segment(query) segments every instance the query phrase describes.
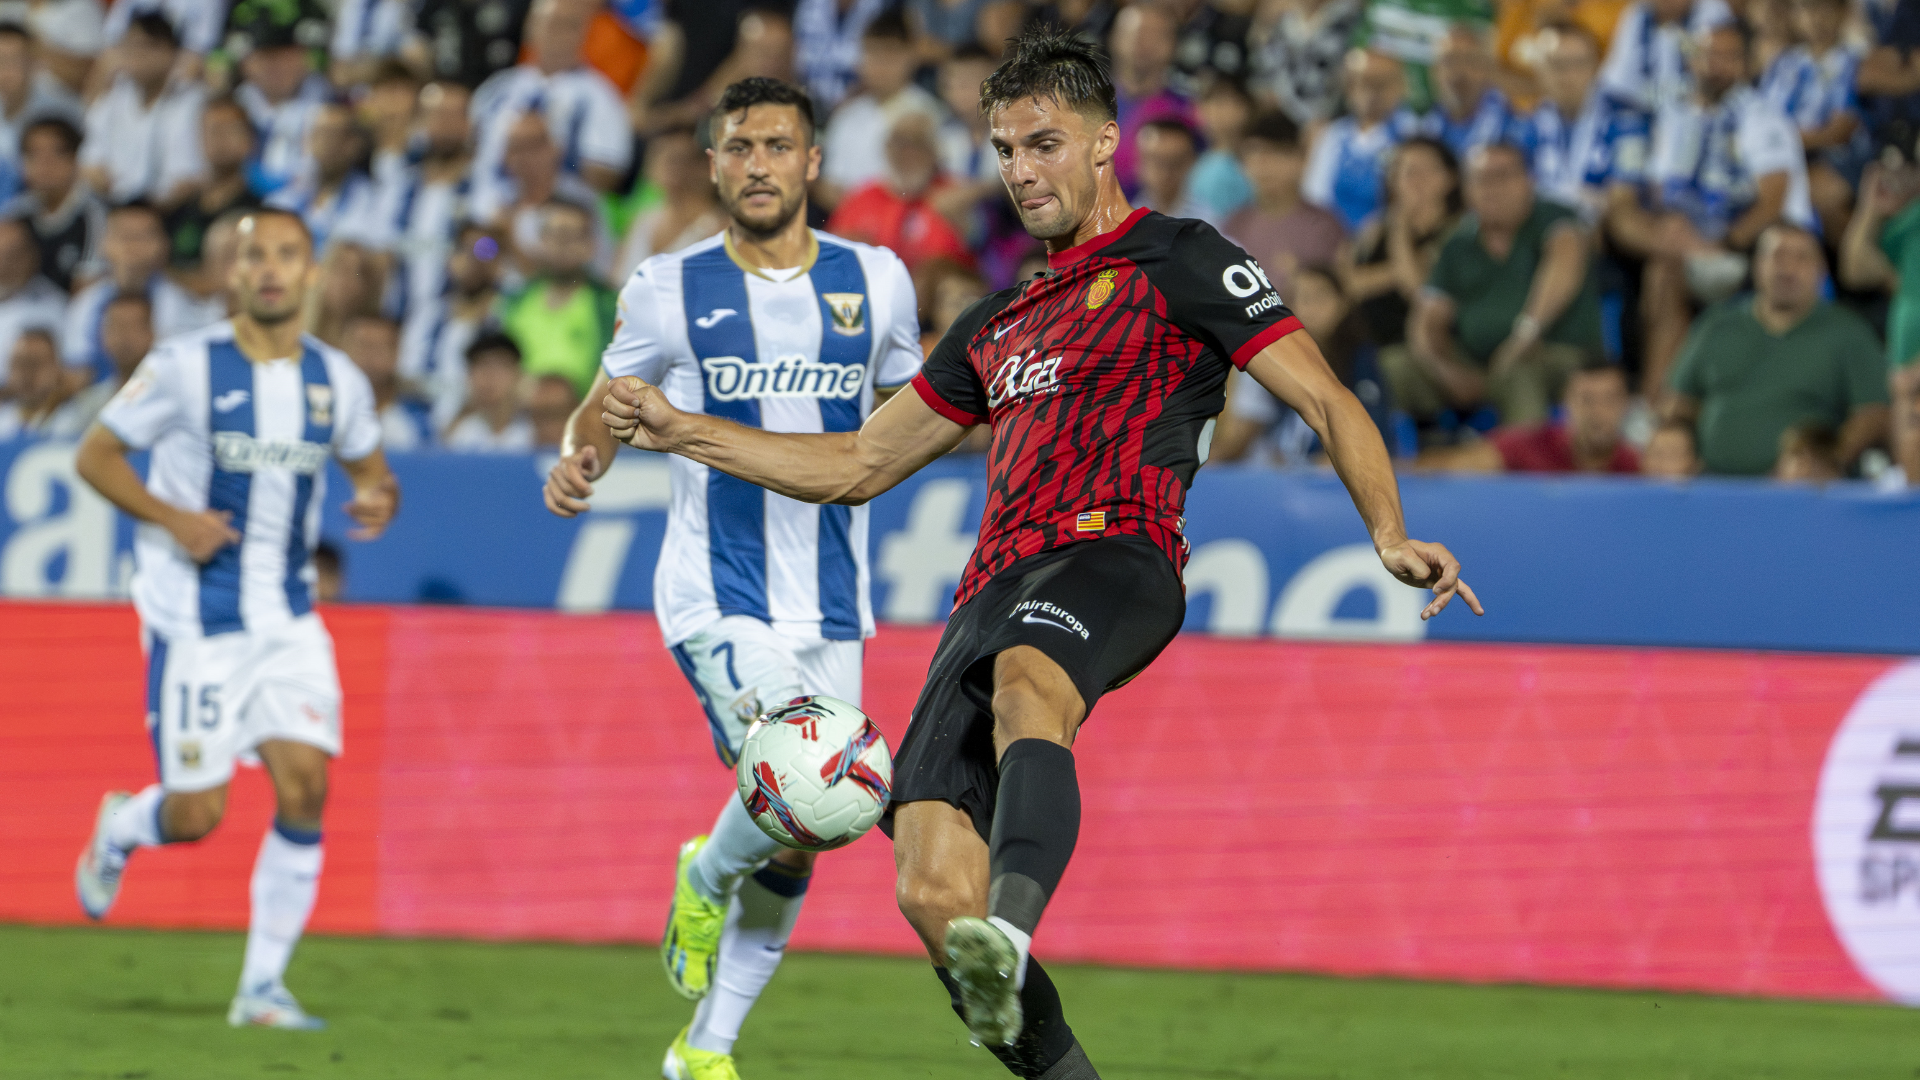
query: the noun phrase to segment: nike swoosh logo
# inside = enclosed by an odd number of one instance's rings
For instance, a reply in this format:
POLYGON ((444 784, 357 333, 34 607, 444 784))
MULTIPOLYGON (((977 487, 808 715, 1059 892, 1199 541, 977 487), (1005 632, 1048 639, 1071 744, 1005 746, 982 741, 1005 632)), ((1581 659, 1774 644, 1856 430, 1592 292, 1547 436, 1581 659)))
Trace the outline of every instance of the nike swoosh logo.
POLYGON ((234 390, 214 398, 212 403, 214 408, 221 413, 229 412, 245 403, 249 397, 249 392, 245 390, 234 390))
POLYGON ((695 320, 696 325, 702 329, 710 329, 724 319, 737 313, 736 309, 719 308, 711 311, 708 315, 695 320))
POLYGON ((1012 323, 996 331, 993 337, 996 341, 1024 321, 1025 315, 1020 319, 1016 320, 1012 323))
POLYGON ((1049 619, 1036 617, 1031 611, 1023 615, 1022 621, 1026 623, 1042 624, 1055 627, 1072 634, 1078 634, 1073 629, 1062 623, 1049 619))

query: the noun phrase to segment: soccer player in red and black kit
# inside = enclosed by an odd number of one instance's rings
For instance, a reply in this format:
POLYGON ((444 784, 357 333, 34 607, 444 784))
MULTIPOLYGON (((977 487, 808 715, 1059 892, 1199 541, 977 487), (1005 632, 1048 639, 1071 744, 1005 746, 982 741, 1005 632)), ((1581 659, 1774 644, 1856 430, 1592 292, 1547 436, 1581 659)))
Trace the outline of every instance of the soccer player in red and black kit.
POLYGON ((603 418, 616 437, 641 448, 677 453, 797 500, 863 504, 954 447, 974 425, 991 425, 990 492, 974 554, 896 761, 888 830, 895 841, 899 901, 972 1033, 1018 1076, 1076 1080, 1098 1076, 1066 1023, 1056 990, 1028 946, 1077 841, 1080 805, 1072 742, 1100 695, 1134 678, 1172 639, 1184 619, 1182 510, 1231 366, 1243 367, 1315 429, 1350 492, 1385 567, 1407 585, 1432 588, 1431 618, 1457 594, 1478 613, 1482 609, 1446 548, 1406 537, 1391 460, 1366 410, 1341 384, 1251 257, 1203 223, 1130 208, 1113 172, 1119 140, 1113 87, 1096 50, 1056 29, 1028 30, 981 90, 1003 178, 1029 232, 1048 244, 1048 272, 977 302, 949 329, 912 385, 850 434, 777 434, 675 409, 657 389, 631 377, 612 382, 603 418))

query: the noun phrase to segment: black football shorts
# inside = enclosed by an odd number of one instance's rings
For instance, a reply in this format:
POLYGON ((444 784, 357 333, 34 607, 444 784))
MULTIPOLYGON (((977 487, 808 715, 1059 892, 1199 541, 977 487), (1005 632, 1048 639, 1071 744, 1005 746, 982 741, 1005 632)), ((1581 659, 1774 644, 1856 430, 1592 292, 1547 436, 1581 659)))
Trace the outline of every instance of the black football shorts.
POLYGON ((893 807, 912 801, 940 800, 967 811, 981 837, 989 838, 998 784, 991 705, 993 658, 1018 644, 1032 646, 1059 664, 1077 686, 1090 715, 1100 696, 1137 676, 1164 648, 1181 628, 1186 601, 1181 580, 1165 555, 1149 541, 1128 535, 1070 543, 1020 560, 998 574, 950 616, 907 731, 895 755, 892 800, 881 825, 891 836, 893 807))

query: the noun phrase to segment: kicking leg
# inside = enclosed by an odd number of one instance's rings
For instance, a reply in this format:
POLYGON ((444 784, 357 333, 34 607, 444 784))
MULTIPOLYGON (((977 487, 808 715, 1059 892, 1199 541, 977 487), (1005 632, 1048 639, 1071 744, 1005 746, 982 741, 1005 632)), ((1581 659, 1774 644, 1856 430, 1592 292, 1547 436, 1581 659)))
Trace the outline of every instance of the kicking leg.
POLYGON ((323 859, 321 823, 327 791, 329 754, 315 746, 287 740, 267 740, 257 749, 274 782, 278 813, 260 846, 251 883, 251 916, 239 992, 229 1012, 229 1023, 303 1029, 323 1028, 323 1022, 306 1015, 283 985, 283 975, 315 904, 323 859))

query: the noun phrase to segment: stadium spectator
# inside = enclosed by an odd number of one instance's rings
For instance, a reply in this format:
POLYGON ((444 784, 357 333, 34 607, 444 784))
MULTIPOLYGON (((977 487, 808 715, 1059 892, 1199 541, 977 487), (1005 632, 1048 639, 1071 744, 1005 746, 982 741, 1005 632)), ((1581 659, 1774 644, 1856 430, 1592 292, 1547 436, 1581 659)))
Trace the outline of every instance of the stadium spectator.
POLYGON ((407 39, 413 20, 412 5, 405 0, 341 0, 336 10, 328 52, 330 79, 337 86, 348 86, 370 82, 384 61, 397 60, 407 39))
POLYGON ((589 0, 536 0, 526 17, 527 61, 492 75, 473 95, 471 110, 476 136, 473 178, 478 197, 492 204, 505 200, 492 189, 511 186, 513 180, 506 168, 507 143, 521 118, 531 112, 545 117, 550 135, 558 141, 562 171, 577 176, 597 192, 612 190, 631 163, 633 143, 625 101, 605 75, 585 63, 581 53, 593 7, 589 0))
POLYGON ((74 395, 62 410, 65 430, 58 433, 79 436, 107 403, 126 383, 155 343, 151 300, 141 292, 119 294, 107 303, 101 322, 101 346, 113 365, 113 376, 94 382, 74 395))
POLYGON ((1783 71, 1775 103, 1795 122, 1808 155, 1809 195, 1827 236, 1841 236, 1854 201, 1853 193, 1874 147, 1862 121, 1855 87, 1863 51, 1843 41, 1848 17, 1848 0, 1797 0, 1790 8, 1794 27, 1801 42, 1785 52, 1778 65, 1783 71))
POLYGON ((1063 27, 1089 43, 1101 43, 1107 41, 1118 6, 1108 0, 1052 0, 1035 8, 1034 17, 1036 21, 1063 27))
POLYGON ((195 296, 165 274, 169 247, 161 215, 150 203, 134 202, 115 207, 107 214, 102 250, 108 273, 74 295, 64 317, 61 345, 67 364, 92 371, 92 378, 110 378, 114 372, 111 358, 105 352, 100 334, 102 318, 108 301, 126 291, 149 296, 156 334, 164 338, 198 328, 225 317, 224 305, 216 307, 195 296))
POLYGON ((1343 63, 1364 15, 1364 0, 1303 0, 1291 4, 1265 3, 1258 5, 1250 37, 1253 84, 1259 96, 1303 127, 1331 120, 1340 106, 1343 63))
POLYGON ((496 206, 487 194, 476 190, 470 209, 476 219, 490 223, 505 242, 513 258, 513 269, 524 278, 538 273, 538 250, 545 207, 557 198, 591 209, 595 242, 595 266, 603 265, 613 257, 612 241, 597 193, 582 180, 562 170, 560 149, 553 139, 546 118, 538 112, 528 111, 515 123, 507 143, 505 166, 512 184, 494 189, 493 196, 508 195, 508 202, 496 206))
POLYGON ((495 317, 503 260, 497 237, 483 225, 469 222, 461 225, 447 259, 445 293, 409 311, 402 335, 401 373, 408 382, 423 389, 431 401, 435 428, 443 431, 464 404, 467 382, 465 358, 469 345, 495 317))
MULTIPOLYGON (((1647 115, 1612 98, 1596 83, 1600 63, 1599 42, 1578 25, 1543 30, 1537 38, 1539 83, 1543 93, 1539 106, 1519 123, 1520 139, 1531 151, 1533 176, 1539 196, 1578 211, 1589 224, 1625 221, 1625 227, 1646 216, 1640 213, 1640 196, 1649 150, 1649 125, 1647 115)), ((1644 250, 1649 244, 1643 238, 1633 249, 1644 250)))
POLYGON ((1791 116, 1792 110, 1786 103, 1798 74, 1786 55, 1799 41, 1794 23, 1791 0, 1746 0, 1738 15, 1750 30, 1750 71, 1757 90, 1771 99, 1791 116))
POLYGON ((1419 463, 1422 468, 1463 472, 1589 473, 1640 474, 1642 462, 1623 432, 1632 399, 1624 370, 1596 356, 1569 377, 1563 401, 1564 419, 1500 427, 1483 438, 1456 447, 1431 449, 1421 454, 1419 463))
POLYGON ((28 121, 45 116, 58 116, 78 125, 83 123, 84 113, 78 98, 54 75, 40 66, 36 59, 34 39, 20 23, 0 22, 0 204, 14 197, 21 189, 19 137, 28 121))
POLYGON ((544 375, 534 380, 529 395, 527 415, 531 425, 533 449, 542 450, 555 450, 559 448, 569 418, 579 403, 579 397, 568 380, 560 375, 544 375))
POLYGON ((937 272, 925 274, 917 283, 924 307, 923 330, 921 338, 923 352, 929 352, 969 305, 980 299, 989 291, 985 281, 980 275, 956 264, 947 263, 937 272))
POLYGON ((976 44, 957 50, 939 66, 937 79, 940 97, 949 112, 942 122, 939 135, 943 171, 958 182, 999 183, 997 155, 990 143, 986 121, 979 108, 979 88, 996 65, 994 59, 976 44))
POLYGON ((1640 453, 1642 475, 1666 480, 1683 480, 1698 475, 1702 467, 1696 451, 1695 434, 1692 424, 1675 421, 1664 421, 1656 426, 1648 443, 1640 453))
POLYGON ((1324 128, 1312 144, 1302 190, 1308 201, 1334 213, 1347 231, 1356 230, 1377 211, 1382 200, 1388 160, 1394 147, 1415 133, 1416 117, 1402 105, 1406 82, 1400 61, 1378 51, 1358 49, 1349 52, 1344 69, 1344 86, 1349 112, 1324 128))
POLYGON ((719 3, 669 4, 666 18, 649 43, 656 62, 651 63, 630 104, 634 130, 644 137, 675 126, 704 126, 724 87, 741 78, 758 76, 793 82, 795 58, 793 26, 785 12, 754 6, 762 0, 729 0, 719 3))
POLYGON ((934 258, 946 259, 971 268, 975 259, 955 228, 940 211, 940 197, 950 186, 939 174, 934 120, 916 111, 896 118, 887 134, 884 155, 887 177, 868 183, 845 196, 828 221, 828 231, 846 238, 892 249, 916 275, 934 258))
POLYGON ((709 172, 709 165, 693 127, 670 128, 648 140, 646 160, 646 185, 642 191, 642 209, 633 217, 622 245, 612 280, 624 282, 639 264, 655 254, 671 252, 713 235, 725 226, 726 215, 721 211, 709 172))
POLYGON ((1619 16, 1600 77, 1603 89, 1634 107, 1651 112, 1682 103, 1693 90, 1693 77, 1686 58, 1702 35, 1714 27, 1730 24, 1735 17, 1724 0, 1634 0, 1619 16))
POLYGON ((242 207, 225 212, 208 226, 201 240, 198 264, 189 270, 177 272, 177 279, 208 311, 219 311, 231 315, 234 310, 231 288, 231 272, 237 259, 239 246, 238 225, 250 208, 242 207))
POLYGON ((1016 38, 1031 16, 1031 9, 1024 0, 986 0, 978 10, 975 22, 975 38, 997 61, 1004 56, 1007 44, 1016 38))
POLYGON ((1646 328, 1643 388, 1660 388, 1692 318, 1694 298, 1709 303, 1725 298, 1746 278, 1746 252, 1766 227, 1782 222, 1809 229, 1817 225, 1809 199, 1805 157, 1794 124, 1779 109, 1759 96, 1746 82, 1747 51, 1743 32, 1736 23, 1707 30, 1691 59, 1696 84, 1692 96, 1665 106, 1656 119, 1649 185, 1658 206, 1658 220, 1642 291, 1642 315, 1646 328))
POLYGON ((428 84, 417 91, 418 119, 413 158, 393 168, 388 182, 390 203, 394 205, 395 240, 403 277, 402 309, 408 313, 439 298, 446 286, 445 271, 457 224, 467 212, 471 186, 470 178, 472 126, 469 117, 470 94, 461 84, 441 81, 428 84))
POLYGON ((1418 136, 1398 146, 1388 162, 1385 206, 1364 225, 1352 244, 1343 246, 1336 262, 1344 293, 1356 304, 1371 339, 1385 350, 1402 350, 1412 305, 1423 291, 1443 241, 1450 235, 1464 208, 1458 166, 1449 149, 1436 141, 1418 136))
POLYGON ((826 115, 837 107, 855 83, 862 53, 862 42, 868 26, 893 6, 888 0, 800 0, 793 10, 794 64, 801 83, 810 92, 817 115, 826 115))
POLYGON ((1158 0, 1141 0, 1123 7, 1115 17, 1110 36, 1111 75, 1116 93, 1120 142, 1113 161, 1116 174, 1127 193, 1137 190, 1138 132, 1149 121, 1173 118, 1197 129, 1197 119, 1190 99, 1170 85, 1174 44, 1180 20, 1171 8, 1158 0))
POLYGON ((199 264, 208 227, 218 218, 231 211, 258 207, 261 202, 251 189, 246 170, 258 142, 245 110, 230 97, 208 101, 199 115, 199 139, 205 171, 185 198, 167 212, 166 224, 171 246, 171 263, 176 269, 190 270, 199 264))
POLYGON ((273 192, 266 199, 267 205, 299 214, 306 223, 318 251, 324 253, 335 240, 355 242, 379 252, 392 243, 392 224, 386 202, 378 186, 362 167, 368 152, 367 134, 356 125, 351 108, 343 102, 327 102, 315 112, 307 131, 308 151, 311 167, 307 173, 273 192))
POLYGON ((1843 478, 1843 472, 1838 457, 1838 442, 1834 430, 1825 424, 1810 423, 1791 426, 1780 436, 1778 454, 1771 477, 1780 482, 1821 484, 1843 478))
POLYGON ((201 155, 200 116, 207 95, 201 83, 171 80, 179 49, 173 26, 158 12, 149 12, 135 17, 117 50, 122 58, 120 72, 103 95, 94 100, 85 118, 85 139, 80 156, 83 177, 91 187, 115 203, 144 198, 166 209, 185 200, 206 167, 201 155))
POLYGON ((1174 42, 1172 83, 1196 99, 1211 85, 1218 82, 1242 83, 1252 71, 1247 49, 1252 23, 1252 4, 1242 0, 1204 0, 1200 3, 1184 3, 1176 10, 1184 19, 1174 42))
MULTIPOLYGON (((40 273, 40 259, 30 228, 24 220, 0 216, 0 358, 11 357, 15 340, 27 328, 56 329, 63 320, 68 296, 40 273)), ((5 367, 0 367, 0 387, 6 382, 5 367)), ((90 371, 80 377, 90 377, 90 371)))
POLYGON ((1200 218, 1205 216, 1203 208, 1192 200, 1188 185, 1198 154, 1198 136, 1190 126, 1176 119, 1156 119, 1141 126, 1135 137, 1138 187, 1133 203, 1174 217, 1200 218))
POLYGON ((905 22, 898 12, 889 12, 873 20, 862 37, 859 65, 860 92, 844 100, 834 111, 821 139, 822 159, 820 179, 815 185, 815 196, 830 209, 857 189, 885 177, 888 171, 886 144, 897 120, 913 112, 937 121, 943 116, 939 100, 913 82, 916 60, 905 22))
POLYGON ((80 177, 77 156, 83 138, 79 129, 71 123, 55 116, 29 121, 21 137, 21 174, 24 190, 0 213, 29 220, 39 249, 42 273, 60 289, 72 291, 76 278, 88 279, 101 273, 99 246, 104 232, 106 207, 80 177))
POLYGON ((1237 82, 1222 78, 1214 81, 1201 95, 1197 111, 1204 148, 1197 158, 1186 186, 1191 202, 1200 212, 1195 215, 1218 225, 1253 200, 1253 190, 1238 158, 1238 149, 1253 118, 1253 103, 1246 90, 1237 82))
POLYGON ((380 314, 386 282, 385 260, 358 243, 343 241, 333 244, 321 260, 317 295, 310 307, 311 316, 309 330, 322 341, 343 349, 347 326, 355 318, 380 314))
POLYGON ((1494 44, 1495 54, 1501 65, 1497 80, 1516 99, 1532 99, 1541 92, 1535 76, 1551 46, 1549 35, 1568 27, 1594 41, 1596 55, 1604 52, 1604 44, 1611 41, 1626 0, 1504 0, 1499 6, 1494 44))
POLYGON ((1426 112, 1434 103, 1432 64, 1447 28, 1460 22, 1491 28, 1500 0, 1367 0, 1365 19, 1353 43, 1396 57, 1405 66, 1407 102, 1415 112, 1426 112))
MULTIPOLYGON (((1390 403, 1379 366, 1379 354, 1342 290, 1334 273, 1322 266, 1303 266, 1295 269, 1289 304, 1321 349, 1333 371, 1364 405, 1389 447, 1394 446, 1389 430, 1390 403)), ((1295 411, 1277 399, 1243 370, 1232 373, 1227 407, 1219 419, 1208 460, 1239 461, 1254 456, 1271 464, 1304 465, 1320 462, 1325 454, 1317 435, 1295 411)))
POLYGON ((1879 346, 1869 326, 1858 316, 1821 298, 1825 260, 1819 241, 1806 230, 1776 224, 1762 233, 1756 250, 1755 293, 1724 302, 1704 314, 1693 329, 1672 372, 1665 418, 1695 424, 1700 456, 1708 473, 1765 476, 1775 464, 1783 431, 1805 422, 1823 423, 1838 431, 1838 459, 1849 468, 1865 449, 1885 442, 1889 419, 1887 383, 1879 346))
POLYGON ((531 0, 499 0, 479 5, 468 0, 425 0, 415 6, 412 31, 402 45, 402 56, 415 70, 427 72, 432 78, 453 81, 468 87, 477 87, 495 73, 516 63, 521 54, 523 29, 527 21, 531 0))
POLYGON ((390 320, 378 315, 356 315, 345 324, 340 347, 368 378, 375 395, 375 409, 381 430, 382 446, 389 451, 406 451, 427 448, 435 443, 428 402, 413 393, 399 376, 399 328, 390 320))
POLYGON ((1477 149, 1469 163, 1466 195, 1469 213, 1444 244, 1409 326, 1410 351, 1383 356, 1396 403, 1418 419, 1433 418, 1445 408, 1470 410, 1482 404, 1491 404, 1505 424, 1527 424, 1544 420, 1571 372, 1602 348, 1598 294, 1591 275, 1591 237, 1571 210, 1536 198, 1522 152, 1508 142, 1477 149))
MULTIPOLYGON (((177 28, 181 46, 190 53, 203 58, 221 44, 221 35, 228 16, 228 5, 220 0, 111 0, 107 7, 103 28, 104 43, 112 48, 100 64, 113 70, 125 64, 125 39, 140 16, 155 16, 177 28)), ((186 78, 198 78, 198 65, 181 71, 186 78)))
POLYGON ((976 21, 986 0, 905 0, 903 10, 910 33, 909 40, 914 43, 922 62, 938 63, 969 45, 976 47, 976 21))
POLYGON ((618 294, 600 281, 592 270, 595 244, 592 210, 579 204, 556 199, 542 211, 538 249, 538 275, 503 303, 502 325, 520 350, 525 371, 530 375, 559 374, 569 379, 584 396, 600 368, 600 357, 612 336, 618 294))
POLYGON ((266 195, 303 175, 308 167, 308 130, 317 113, 333 96, 325 77, 312 70, 309 50, 294 37, 290 28, 271 28, 254 39, 238 65, 243 78, 233 95, 245 110, 257 134, 259 145, 249 178, 256 193, 266 195))
POLYGON ((61 408, 70 394, 51 333, 38 327, 25 330, 16 339, 10 356, 5 385, 6 399, 0 402, 0 441, 29 436, 48 436, 56 434, 61 408))
MULTIPOLYGON (((23 26, 32 37, 35 63, 67 93, 77 95, 85 89, 88 78, 104 45, 103 6, 93 0, 29 0, 11 6, 6 20, 23 26)), ((77 103, 71 118, 79 123, 77 103)))
POLYGON ((414 146, 420 94, 424 84, 404 65, 395 62, 381 65, 370 80, 352 87, 358 93, 353 103, 355 122, 365 132, 371 147, 367 171, 380 184, 395 188, 403 182, 402 175, 418 152, 414 146))
POLYGON ((1493 84, 1496 66, 1486 26, 1473 22, 1461 22, 1450 26, 1437 44, 1433 66, 1435 105, 1421 120, 1420 133, 1443 141, 1458 158, 1465 159, 1471 150, 1510 138, 1518 118, 1505 93, 1493 84))
MULTIPOLYGON (((519 389, 522 373, 522 353, 514 341, 504 335, 490 334, 476 339, 467 351, 468 387, 463 411, 446 430, 443 441, 447 450, 462 452, 506 452, 530 450, 534 444, 534 426, 519 404, 519 389)), ((571 382, 565 376, 554 375, 567 385, 571 395, 571 382)))
POLYGON ((1862 186, 1860 206, 1850 222, 1840 250, 1841 280, 1855 290, 1883 289, 1892 293, 1892 304, 1884 327, 1890 370, 1893 454, 1909 483, 1920 484, 1920 202, 1914 202, 1920 191, 1920 171, 1905 163, 1892 167, 1868 166, 1862 186))
POLYGON ((1297 266, 1333 266, 1345 236, 1337 217, 1304 201, 1300 188, 1306 157, 1296 125, 1284 114, 1273 111, 1255 120, 1240 144, 1240 160, 1254 192, 1253 202, 1226 220, 1221 231, 1257 259, 1281 296, 1291 299, 1291 272, 1297 266))

